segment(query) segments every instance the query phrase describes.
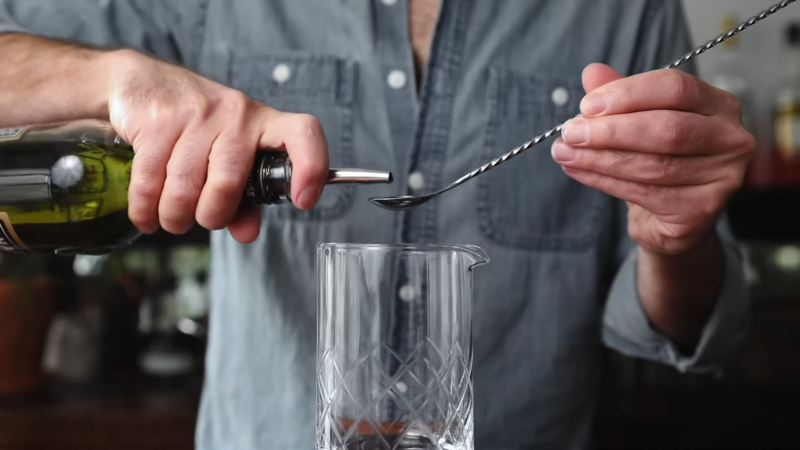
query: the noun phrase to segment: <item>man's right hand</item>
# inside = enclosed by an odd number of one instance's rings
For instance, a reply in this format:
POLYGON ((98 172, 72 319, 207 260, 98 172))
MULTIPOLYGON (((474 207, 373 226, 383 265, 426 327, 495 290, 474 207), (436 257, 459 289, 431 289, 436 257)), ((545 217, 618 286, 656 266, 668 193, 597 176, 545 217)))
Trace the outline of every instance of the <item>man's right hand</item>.
POLYGON ((242 242, 250 242, 258 236, 261 216, 256 208, 238 209, 257 149, 280 149, 288 152, 293 164, 292 197, 294 205, 302 209, 312 208, 320 197, 327 176, 328 162, 325 138, 319 122, 310 115, 282 113, 248 98, 242 93, 209 80, 180 67, 128 50, 118 50, 104 55, 108 75, 107 106, 110 120, 115 129, 135 150, 129 193, 129 217, 144 234, 154 232, 160 226, 170 233, 185 233, 196 222, 209 230, 228 228, 234 238, 242 242))

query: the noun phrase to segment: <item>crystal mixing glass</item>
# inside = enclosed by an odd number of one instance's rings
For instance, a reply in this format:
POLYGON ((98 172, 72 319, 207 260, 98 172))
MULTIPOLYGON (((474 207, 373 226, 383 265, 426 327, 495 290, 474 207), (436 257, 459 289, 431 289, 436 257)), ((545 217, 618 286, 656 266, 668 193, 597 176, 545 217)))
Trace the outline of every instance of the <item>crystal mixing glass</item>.
POLYGON ((316 436, 317 448, 329 450, 473 449, 472 330, 472 268, 488 262, 488 258, 479 247, 448 245, 388 245, 323 244, 318 247, 317 374, 317 409, 316 436))

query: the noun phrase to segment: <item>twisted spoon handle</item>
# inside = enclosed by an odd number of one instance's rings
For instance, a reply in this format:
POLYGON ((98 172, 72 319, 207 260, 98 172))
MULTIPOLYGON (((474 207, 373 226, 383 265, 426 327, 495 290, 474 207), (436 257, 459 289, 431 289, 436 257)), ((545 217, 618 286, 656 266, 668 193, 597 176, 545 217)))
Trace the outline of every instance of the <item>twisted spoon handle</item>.
MULTIPOLYGON (((774 5, 728 31, 700 46, 663 69, 670 69, 675 68, 695 58, 770 16, 797 0, 783 0, 779 3, 774 5)), ((545 140, 562 131, 564 123, 562 123, 510 152, 491 161, 471 172, 463 176, 442 190, 444 191, 451 189, 501 164, 535 146, 545 140)))

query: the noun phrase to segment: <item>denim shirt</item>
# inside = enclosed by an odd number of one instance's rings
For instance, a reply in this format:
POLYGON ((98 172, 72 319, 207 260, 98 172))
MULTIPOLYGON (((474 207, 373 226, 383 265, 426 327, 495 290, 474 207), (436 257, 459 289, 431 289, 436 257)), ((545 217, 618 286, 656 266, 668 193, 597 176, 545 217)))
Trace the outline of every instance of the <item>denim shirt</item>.
POLYGON ((627 234, 626 204, 569 179, 550 157, 550 141, 415 210, 398 214, 378 209, 367 201, 370 196, 431 192, 578 113, 582 96, 581 71, 591 62, 603 62, 628 75, 663 67, 691 48, 679 0, 443 0, 423 83, 417 84, 408 28, 408 0, 0 0, 0 31, 28 32, 106 47, 128 46, 180 64, 280 110, 314 114, 323 124, 332 166, 379 168, 394 171, 396 182, 388 186, 329 186, 316 209, 305 213, 289 205, 263 208, 263 226, 258 240, 248 246, 235 242, 226 231, 212 232, 212 306, 205 384, 196 435, 198 450, 311 449, 314 445, 315 391, 315 246, 322 242, 380 243, 429 242, 480 245, 493 261, 476 271, 473 327, 476 448, 486 449, 571 449, 588 448, 602 343, 625 354, 669 364, 681 371, 715 371, 743 345, 749 314, 740 258, 735 243, 721 222, 726 261, 724 287, 694 354, 684 355, 647 322, 635 286, 636 247, 627 234))

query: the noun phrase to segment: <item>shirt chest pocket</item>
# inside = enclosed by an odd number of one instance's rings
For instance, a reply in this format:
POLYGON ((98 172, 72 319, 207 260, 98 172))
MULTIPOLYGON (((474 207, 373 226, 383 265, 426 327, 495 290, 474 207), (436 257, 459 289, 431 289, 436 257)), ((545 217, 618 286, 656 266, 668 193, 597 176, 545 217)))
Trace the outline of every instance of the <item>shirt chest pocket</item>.
MULTIPOLYGON (((556 138, 551 138, 510 161, 480 176, 478 202, 480 226, 488 238, 502 245, 533 251, 580 251, 592 245, 599 232, 603 197, 602 193, 582 185, 565 175, 560 166, 551 159, 550 147, 556 138)), ((556 125, 572 118, 579 112, 579 105, 584 93, 580 78, 535 74, 523 74, 492 68, 489 79, 489 118, 484 145, 484 160, 491 160, 519 146, 556 125)))
MULTIPOLYGON (((231 60, 229 78, 231 87, 241 91, 250 97, 280 111, 286 112, 310 114, 320 120, 327 143, 330 167, 352 167, 357 166, 353 144, 353 109, 357 71, 357 63, 330 55, 315 55, 288 53, 282 54, 235 57, 231 60)), ((290 204, 268 206, 262 210, 264 218, 316 221, 336 219, 345 214, 354 201, 354 185, 332 185, 325 188, 317 205, 311 211, 302 211, 290 204)))

